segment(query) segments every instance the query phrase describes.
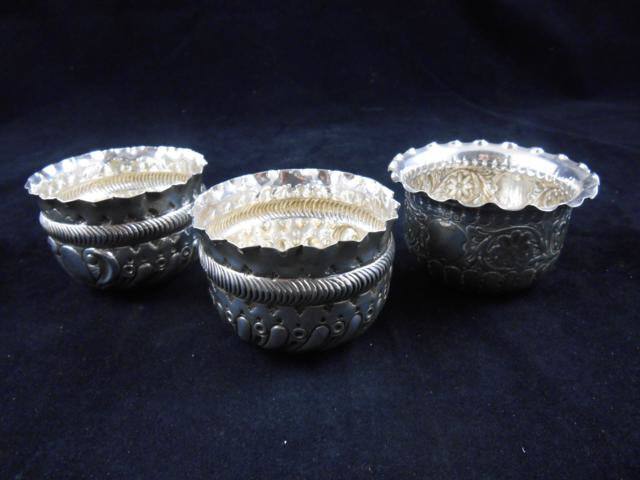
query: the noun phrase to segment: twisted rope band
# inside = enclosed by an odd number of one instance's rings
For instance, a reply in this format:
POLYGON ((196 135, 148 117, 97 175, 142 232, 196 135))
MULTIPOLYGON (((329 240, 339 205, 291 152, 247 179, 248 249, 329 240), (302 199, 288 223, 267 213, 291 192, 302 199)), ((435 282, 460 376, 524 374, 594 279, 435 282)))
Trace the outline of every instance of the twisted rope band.
POLYGON ((135 244, 163 237, 188 227, 191 222, 190 210, 192 205, 190 204, 156 218, 152 218, 140 221, 114 225, 98 225, 68 224, 51 220, 44 213, 40 213, 40 223, 46 232, 52 237, 63 242, 80 246, 105 247, 115 247, 135 244))
POLYGON ((218 264, 199 246, 199 256, 203 268, 213 283, 218 287, 230 294, 241 299, 258 303, 272 305, 314 305, 337 302, 351 298, 369 289, 379 281, 391 268, 395 250, 394 239, 391 237, 384 253, 371 263, 347 272, 319 278, 292 278, 288 279, 261 277, 243 273, 218 264))

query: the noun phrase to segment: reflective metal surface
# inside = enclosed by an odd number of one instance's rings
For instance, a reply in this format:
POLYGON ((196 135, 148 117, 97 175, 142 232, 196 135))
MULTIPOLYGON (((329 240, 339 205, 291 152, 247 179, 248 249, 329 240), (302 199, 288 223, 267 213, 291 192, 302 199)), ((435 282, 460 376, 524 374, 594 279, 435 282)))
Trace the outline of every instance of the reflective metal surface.
POLYGON ((48 235, 48 242, 58 261, 71 276, 91 286, 102 288, 136 286, 163 279, 185 268, 192 258, 195 245, 192 231, 190 211, 194 199, 202 190, 201 174, 206 162, 200 154, 191 150, 171 147, 128 147, 92 152, 50 165, 32 175, 25 186, 29 193, 38 197, 40 208, 40 223, 48 235))
POLYGON ((426 267, 431 277, 458 288, 493 292, 513 291, 528 287, 553 266, 561 251, 573 207, 580 206, 586 198, 595 198, 600 179, 584 165, 573 162, 563 155, 550 155, 538 148, 526 149, 509 142, 498 145, 479 140, 471 143, 452 142, 442 145, 434 143, 420 149, 412 149, 395 157, 389 166, 392 179, 402 183, 406 191, 404 218, 406 240, 410 249, 426 267))
POLYGON ((410 149, 403 154, 398 154, 389 165, 392 179, 403 184, 405 190, 412 193, 423 192, 436 201, 455 200, 466 207, 479 207, 491 202, 504 210, 519 210, 532 205, 542 211, 551 211, 561 205, 572 207, 580 206, 586 198, 594 198, 598 192, 599 178, 586 165, 569 160, 564 154, 555 155, 546 153, 540 148, 522 148, 511 142, 492 144, 481 139, 468 143, 456 141, 445 144, 432 143, 420 149, 410 149))
POLYGON ((361 334, 371 325, 384 305, 389 287, 394 250, 391 228, 397 216, 398 205, 389 189, 370 179, 338 171, 306 169, 302 170, 275 170, 239 177, 212 187, 198 198, 193 208, 194 228, 200 230, 199 256, 209 280, 211 295, 219 313, 242 339, 266 348, 299 352, 332 348, 361 334))

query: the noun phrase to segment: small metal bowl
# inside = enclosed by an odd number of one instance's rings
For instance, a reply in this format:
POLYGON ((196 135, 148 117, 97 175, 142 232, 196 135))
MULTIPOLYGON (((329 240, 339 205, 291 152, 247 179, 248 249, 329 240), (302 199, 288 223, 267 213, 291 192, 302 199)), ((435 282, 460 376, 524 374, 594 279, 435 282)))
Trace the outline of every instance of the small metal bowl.
POLYGON ((52 164, 33 174, 27 181, 25 187, 30 194, 37 196, 40 209, 40 223, 48 235, 48 242, 59 263, 73 278, 97 288, 138 286, 163 279, 185 268, 192 259, 195 246, 190 213, 194 198, 203 191, 201 174, 206 162, 201 154, 185 148, 140 146, 91 152, 52 164))
POLYGON ((399 204, 394 200, 392 191, 371 179, 339 171, 304 169, 300 170, 274 170, 238 177, 212 187, 196 200, 193 211, 195 229, 199 230, 199 255, 201 264, 208 277, 211 295, 219 314, 241 338, 265 348, 299 352, 332 348, 362 334, 377 317, 387 298, 394 254, 394 243, 391 231, 399 204))
POLYGON ((404 218, 406 239, 410 249, 427 268, 431 277, 458 288, 493 292, 515 291, 530 286, 556 262, 561 250, 573 208, 581 205, 586 198, 595 198, 600 180, 586 165, 569 160, 565 155, 551 155, 538 148, 522 148, 513 143, 491 144, 481 139, 470 143, 452 142, 445 144, 432 143, 420 149, 410 149, 403 154, 398 154, 389 165, 392 179, 402 184, 406 192, 404 218))

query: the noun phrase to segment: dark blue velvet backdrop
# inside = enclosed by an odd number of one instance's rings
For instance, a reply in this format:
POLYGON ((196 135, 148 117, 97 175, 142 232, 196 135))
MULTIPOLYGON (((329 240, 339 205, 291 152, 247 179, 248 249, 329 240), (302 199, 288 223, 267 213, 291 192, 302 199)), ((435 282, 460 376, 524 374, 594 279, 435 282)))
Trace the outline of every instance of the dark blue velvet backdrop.
POLYGON ((640 45, 634 14, 623 2, 520 2, 503 0, 399 3, 294 2, 220 4, 127 2, 2 6, 1 11, 0 212, 0 478, 333 478, 632 478, 640 467, 638 253, 640 240, 638 56, 640 45), (69 280, 49 253, 33 201, 21 189, 28 174, 48 163, 93 149, 138 144, 165 144, 192 147, 210 161, 204 176, 209 185, 237 175, 274 167, 330 167, 365 174, 393 187, 385 169, 393 155, 409 147, 454 139, 508 140, 566 154, 591 166, 602 178, 601 195, 575 211, 565 248, 556 270, 532 290, 506 298, 480 298, 445 290, 427 281, 403 246, 401 224, 396 230, 399 245, 390 297, 376 325, 363 337, 339 350, 306 357, 268 354, 238 341, 213 311, 198 264, 170 283, 137 293, 92 291, 69 280))

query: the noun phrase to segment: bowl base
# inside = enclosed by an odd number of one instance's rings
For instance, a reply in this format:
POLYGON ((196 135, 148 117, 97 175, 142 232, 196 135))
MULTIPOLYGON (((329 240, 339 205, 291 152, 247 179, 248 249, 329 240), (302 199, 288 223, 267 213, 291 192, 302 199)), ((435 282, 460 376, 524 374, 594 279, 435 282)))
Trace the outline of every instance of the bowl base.
POLYGON ((298 353, 332 349, 349 341, 364 333, 373 323, 384 306, 388 294, 391 272, 390 270, 373 287, 351 299, 330 304, 301 306, 274 306, 249 302, 231 295, 210 283, 210 294, 218 313, 241 339, 266 349, 298 353))

